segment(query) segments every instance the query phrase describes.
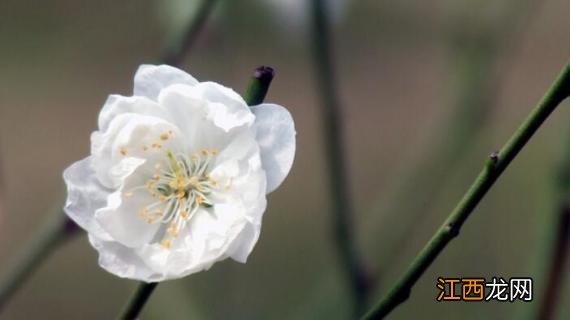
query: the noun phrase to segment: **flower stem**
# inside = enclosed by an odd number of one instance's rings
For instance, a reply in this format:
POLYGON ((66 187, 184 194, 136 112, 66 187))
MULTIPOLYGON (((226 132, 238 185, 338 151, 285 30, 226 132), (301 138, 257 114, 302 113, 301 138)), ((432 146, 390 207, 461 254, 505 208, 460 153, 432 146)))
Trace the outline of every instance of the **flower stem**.
POLYGON ((526 144, 542 124, 561 102, 570 95, 570 64, 566 64, 561 73, 538 104, 501 150, 492 154, 482 170, 466 193, 444 223, 417 256, 404 274, 383 299, 381 299, 362 319, 380 319, 388 314, 408 298, 414 285, 451 240, 459 234, 460 228, 497 179, 526 144))
POLYGON ((347 167, 345 159, 341 107, 337 92, 331 48, 331 43, 329 26, 328 11, 324 0, 312 0, 312 35, 311 40, 313 47, 313 56, 316 69, 317 83, 320 94, 323 119, 324 133, 328 163, 328 174, 331 180, 330 187, 331 198, 334 202, 332 206, 333 212, 333 227, 332 232, 335 242, 353 299, 354 312, 357 317, 364 309, 367 295, 370 290, 368 278, 357 247, 353 233, 352 213, 353 209, 347 174, 347 167))
POLYGON ((150 296, 158 284, 156 281, 151 283, 141 283, 134 294, 125 307, 121 315, 118 319, 125 320, 133 320, 137 318, 145 305, 150 296))
POLYGON ((173 66, 177 66, 181 64, 186 54, 188 53, 195 42, 199 33, 203 28, 207 20, 214 8, 218 0, 202 0, 193 17, 189 21, 183 32, 173 38, 173 42, 167 46, 164 54, 161 60, 162 62, 173 66))
POLYGON ((543 320, 554 319, 557 304, 560 298, 562 286, 564 282, 565 272, 565 267, 568 261, 568 250, 570 247, 570 205, 567 200, 560 206, 555 222, 556 231, 550 260, 549 261, 549 267, 544 290, 538 310, 537 319, 543 320))
POLYGON ((568 138, 565 142, 566 147, 556 177, 555 189, 556 195, 556 204, 554 215, 551 219, 548 214, 543 216, 545 233, 541 249, 541 255, 539 261, 541 268, 540 272, 544 285, 543 290, 535 309, 532 313, 534 319, 546 320, 555 318, 557 309, 561 296, 561 291, 567 269, 566 268, 569 258, 568 251, 570 246, 570 141, 568 138), (549 256, 541 256, 544 252, 549 256))
POLYGON ((49 255, 52 252, 64 242, 76 234, 79 229, 74 222, 69 219, 62 213, 58 213, 53 219, 30 244, 27 249, 23 250, 24 254, 17 261, 0 283, 0 313, 8 301, 17 291, 25 281, 25 280, 31 276, 38 267, 49 255))

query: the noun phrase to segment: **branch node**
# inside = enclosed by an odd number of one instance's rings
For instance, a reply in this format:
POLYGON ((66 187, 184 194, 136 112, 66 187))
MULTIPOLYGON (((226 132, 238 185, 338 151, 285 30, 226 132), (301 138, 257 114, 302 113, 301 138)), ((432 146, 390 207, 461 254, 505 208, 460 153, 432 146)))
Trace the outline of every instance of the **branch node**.
POLYGON ((493 151, 489 156, 487 162, 487 167, 490 169, 494 169, 496 166, 499 160, 499 151, 493 151))
POLYGON ((411 288, 410 290, 406 290, 401 293, 398 298, 398 299, 400 302, 404 302, 404 301, 408 300, 411 294, 411 288))
POLYGON ((460 231, 460 226, 457 224, 453 222, 450 222, 445 225, 445 229, 452 239, 458 236, 460 231))

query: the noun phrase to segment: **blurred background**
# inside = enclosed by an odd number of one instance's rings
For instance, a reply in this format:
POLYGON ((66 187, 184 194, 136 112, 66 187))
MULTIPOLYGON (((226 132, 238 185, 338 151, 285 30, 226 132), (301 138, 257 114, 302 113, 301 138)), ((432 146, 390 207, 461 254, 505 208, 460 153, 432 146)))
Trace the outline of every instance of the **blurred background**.
MULTIPOLYGON (((355 206, 355 234, 365 263, 375 276, 377 287, 370 301, 375 301, 394 283, 448 214, 474 178, 488 154, 501 147, 545 91, 569 57, 570 3, 565 0, 423 1, 329 0, 339 94, 342 102, 350 180, 355 206)), ((270 195, 260 241, 245 266, 228 260, 217 264, 209 271, 159 285, 144 312, 143 319, 351 319, 348 285, 344 281, 333 240, 322 119, 312 57, 308 0, 247 0, 223 2, 217 6, 182 67, 200 80, 214 80, 242 93, 254 68, 265 63, 278 71, 266 100, 285 105, 294 115, 298 134, 296 160, 290 175, 278 191, 270 195)), ((65 189, 61 176, 64 167, 89 154, 89 135, 96 127, 96 116, 109 93, 132 94, 132 77, 139 63, 155 63, 173 34, 180 30, 196 8, 194 1, 173 0, 115 1, 2 1, 0 7, 0 273, 4 274, 13 261, 64 202, 65 189)), ((559 204, 565 192, 559 178, 566 164, 562 157, 570 144, 568 101, 549 119, 476 210, 461 232, 420 280, 408 301, 393 313, 390 319, 521 319, 535 311, 544 285, 559 204), (437 277, 533 277, 535 299, 532 303, 466 302, 437 303, 437 277)), ((0 319, 113 319, 137 283, 117 278, 97 267, 97 255, 84 235, 69 242, 49 257, 7 305, 0 319)), ((555 319, 566 319, 570 311, 570 277, 565 277, 555 319)))

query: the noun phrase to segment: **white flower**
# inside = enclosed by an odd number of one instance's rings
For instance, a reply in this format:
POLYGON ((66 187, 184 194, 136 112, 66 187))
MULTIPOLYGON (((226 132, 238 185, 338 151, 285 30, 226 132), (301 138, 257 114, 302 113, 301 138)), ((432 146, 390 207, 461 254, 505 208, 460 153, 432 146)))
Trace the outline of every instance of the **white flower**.
POLYGON ((290 171, 295 151, 295 131, 292 118, 286 108, 273 104, 262 104, 249 108, 239 94, 214 82, 199 82, 187 73, 169 66, 142 65, 137 71, 134 81, 134 96, 111 95, 100 112, 97 131, 91 135, 91 155, 71 165, 62 174, 69 190, 65 210, 69 217, 88 232, 90 244, 99 252, 99 265, 117 276, 152 282, 177 278, 209 268, 216 262, 229 257, 244 263, 257 241, 266 204, 266 194, 276 189, 290 171))

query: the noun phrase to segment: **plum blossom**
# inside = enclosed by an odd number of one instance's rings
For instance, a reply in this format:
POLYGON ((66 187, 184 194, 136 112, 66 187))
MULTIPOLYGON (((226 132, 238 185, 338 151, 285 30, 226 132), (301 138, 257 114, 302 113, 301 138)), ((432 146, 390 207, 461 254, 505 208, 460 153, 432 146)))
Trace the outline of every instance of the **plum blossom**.
POLYGON ((91 134, 91 155, 67 167, 63 174, 69 192, 64 210, 70 218, 87 231, 90 243, 99 252, 99 266, 118 276, 150 282, 179 278, 211 267, 215 262, 228 258, 244 263, 259 238, 263 214, 266 208, 266 195, 276 189, 289 173, 295 154, 295 127, 290 113, 282 106, 265 103, 250 108, 239 94, 215 82, 200 82, 185 72, 170 66, 141 65, 135 75, 133 96, 110 95, 99 114, 98 129, 91 134))

